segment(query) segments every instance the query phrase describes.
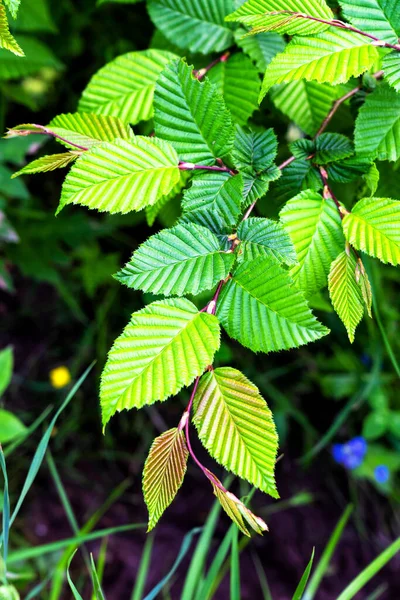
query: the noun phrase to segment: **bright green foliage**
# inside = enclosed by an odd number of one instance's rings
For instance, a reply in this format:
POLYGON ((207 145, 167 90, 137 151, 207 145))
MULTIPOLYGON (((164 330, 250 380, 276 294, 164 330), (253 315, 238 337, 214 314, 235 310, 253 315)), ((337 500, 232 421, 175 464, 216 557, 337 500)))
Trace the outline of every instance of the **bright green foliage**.
POLYGON ((194 421, 201 440, 213 458, 226 468, 275 498, 279 497, 275 484, 274 469, 278 446, 278 439, 271 412, 258 390, 241 372, 229 367, 214 369, 202 377, 194 401, 194 421))
POLYGON ((324 198, 314 191, 308 190, 301 193, 287 203, 280 213, 281 221, 289 235, 297 253, 298 264, 292 268, 291 274, 297 284, 307 295, 311 296, 325 286, 332 261, 338 256, 344 245, 344 239, 339 214, 333 200, 324 198))
POLYGON ((278 203, 283 203, 292 198, 301 191, 311 189, 316 191, 322 188, 322 182, 318 171, 312 164, 311 160, 297 159, 283 170, 282 176, 279 180, 274 191, 278 203))
POLYGON ((130 261, 116 276, 119 281, 130 287, 154 293, 161 293, 165 295, 176 295, 195 294, 213 288, 220 280, 225 279, 233 265, 234 259, 233 253, 222 250, 217 237, 207 228, 192 223, 178 225, 172 229, 164 230, 150 238, 136 250, 130 261))
POLYGON ((9 10, 13 18, 16 18, 20 4, 21 0, 4 0, 6 6, 9 10))
POLYGON ((234 32, 236 44, 252 59, 260 73, 264 73, 268 64, 269 64, 276 54, 283 51, 285 47, 285 42, 282 36, 273 32, 260 33, 255 36, 246 35, 247 31, 243 28, 239 28, 234 32))
POLYGON ((329 287, 329 291, 333 307, 346 327, 350 342, 354 342, 355 332, 356 328, 361 320, 364 312, 363 299, 361 289, 356 280, 356 273, 357 263, 353 252, 349 248, 340 254, 332 264, 328 279, 329 287))
POLYGON ((312 37, 305 37, 295 36, 286 48, 284 53, 277 55, 268 66, 265 75, 261 96, 261 99, 274 84, 294 81, 302 79, 315 80, 320 83, 326 83, 337 84, 346 82, 351 77, 355 77, 368 70, 378 58, 378 50, 370 44, 370 40, 358 34, 333 27, 312 37))
POLYGON ((343 228, 347 241, 357 249, 361 250, 385 263, 389 263, 395 266, 400 264, 400 201, 386 198, 364 198, 355 205, 351 213, 346 215, 343 221, 343 228))
POLYGON ((118 117, 124 122, 135 124, 142 120, 149 120, 153 115, 153 100, 155 85, 160 73, 169 62, 177 57, 168 51, 148 49, 144 51, 127 53, 118 57, 106 65, 93 76, 83 93, 78 107, 80 112, 94 113, 118 117))
POLYGON ((371 160, 369 159, 355 157, 351 157, 343 160, 336 161, 327 165, 328 180, 341 183, 348 183, 363 175, 367 175, 371 168, 371 160))
POLYGON ((170 42, 190 51, 205 54, 222 51, 232 45, 233 39, 232 31, 225 21, 225 17, 234 9, 233 0, 194 0, 148 0, 148 8, 149 14, 154 23, 170 42))
POLYGON ((271 352, 300 346, 316 340, 327 334, 330 331, 320 324, 312 314, 302 293, 295 288, 291 279, 285 270, 271 257, 265 256, 252 261, 240 264, 235 270, 232 278, 224 287, 217 308, 217 315, 229 335, 254 351, 271 352))
POLYGON ((268 528, 266 524, 261 518, 256 516, 232 493, 224 489, 220 481, 213 474, 211 482, 213 486, 214 493, 226 513, 243 533, 247 536, 251 536, 247 527, 248 524, 257 533, 261 535, 264 531, 268 531, 268 528))
POLYGON ((57 27, 51 14, 53 7, 48 0, 23 0, 23 9, 18 12, 17 18, 14 24, 15 28, 20 32, 33 33, 39 32, 48 33, 58 33, 57 27))
POLYGON ((149 518, 148 531, 151 531, 155 526, 167 507, 170 505, 182 484, 186 470, 188 454, 185 438, 183 431, 177 428, 172 428, 155 439, 152 445, 144 467, 143 476, 143 488, 144 498, 148 508, 149 514, 149 518))
POLYGON ((344 17, 355 27, 375 36, 389 43, 396 44, 400 35, 400 21, 399 6, 397 0, 339 0, 344 17))
POLYGON ((356 278, 357 282, 360 287, 365 306, 367 310, 369 317, 372 318, 372 307, 373 297, 371 284, 368 275, 360 258, 358 258, 356 270, 356 278))
POLYGON ((112 142, 117 138, 128 140, 133 139, 134 135, 132 129, 122 121, 115 117, 84 113, 61 114, 54 118, 47 127, 55 134, 57 141, 69 148, 74 148, 78 145, 82 150, 89 149, 103 142, 112 142))
POLYGON ((26 431, 25 425, 14 415, 10 412, 0 408, 0 436, 1 444, 5 444, 17 438, 26 431))
POLYGON ((18 40, 23 48, 24 52, 23 60, 21 60, 21 55, 16 56, 5 50, 0 50, 0 80, 10 80, 34 74, 44 68, 49 67, 58 70, 62 70, 62 65, 49 48, 38 40, 27 36, 19 35, 18 40))
POLYGON ((261 84, 258 72, 249 58, 242 54, 235 54, 230 60, 222 62, 211 70, 209 74, 209 79, 223 96, 227 107, 230 111, 235 121, 241 125, 245 125, 250 117, 258 107, 258 100, 261 84))
POLYGON ((384 85, 380 85, 375 91, 368 95, 364 104, 360 109, 355 128, 355 146, 357 154, 361 157, 378 158, 378 160, 383 160, 396 161, 400 156, 400 95, 394 90, 384 85))
POLYGON ((33 161, 17 172, 13 174, 12 178, 25 174, 32 174, 52 171, 56 169, 68 167, 72 163, 80 156, 81 152, 65 152, 67 153, 48 155, 33 161))
POLYGON ((7 19, 6 10, 2 0, 0 0, 0 48, 11 51, 14 54, 18 56, 24 56, 24 52, 19 45, 13 36, 10 32, 9 25, 7 19))
POLYGON ((334 101, 343 94, 341 86, 331 86, 327 84, 321 84, 313 81, 299 80, 283 85, 277 86, 271 89, 270 96, 275 106, 284 114, 292 120, 306 133, 311 136, 315 135, 323 120, 326 116, 331 108, 334 101))
POLYGON ((11 380, 13 368, 13 352, 11 347, 8 347, 0 351, 0 398, 4 392, 7 388, 11 380))
POLYGON ((155 302, 136 312, 122 334, 115 342, 109 354, 108 360, 102 375, 100 396, 104 427, 115 412, 135 407, 139 408, 167 398, 177 393, 183 387, 188 385, 212 363, 214 355, 220 344, 220 330, 217 318, 212 315, 200 312, 189 300, 175 298, 155 302))
POLYGON ((333 13, 324 0, 248 0, 226 19, 229 21, 238 21, 254 28, 253 33, 268 31, 272 30, 278 33, 286 33, 292 35, 296 34, 305 35, 321 32, 329 26, 326 24, 315 21, 303 19, 295 15, 288 14, 289 12, 302 13, 326 20, 331 20, 333 17, 333 13))
POLYGON ((153 204, 162 196, 168 193, 178 183, 180 176, 176 152, 166 141, 137 136, 133 141, 117 140, 113 143, 105 143, 82 155, 68 174, 63 186, 58 212, 67 204, 74 203, 113 213, 126 213, 133 210, 141 210, 144 206, 153 204))
POLYGON ((399 52, 395 51, 385 55, 382 61, 382 67, 384 72, 385 80, 398 92, 400 92, 400 56, 399 52))
POLYGON ((204 174, 193 178, 191 187, 185 192, 182 203, 182 207, 184 211, 184 219, 200 223, 208 221, 219 224, 221 228, 232 226, 236 223, 241 210, 241 206, 243 194, 243 180, 241 175, 233 177, 227 173, 219 172, 204 174))
POLYGON ((154 205, 148 206, 145 208, 147 224, 151 227, 155 222, 158 216, 162 210, 169 202, 175 198, 180 194, 187 183, 188 177, 188 171, 181 171, 180 175, 180 179, 178 182, 167 195, 162 196, 154 205))
POLYGON ((231 117, 221 96, 209 81, 200 82, 195 79, 191 68, 182 60, 173 62, 164 69, 157 82, 154 102, 155 108, 155 131, 158 136, 170 142, 175 148, 181 160, 206 165, 214 164, 216 158, 222 158, 231 151, 233 140, 233 129, 231 117))
POLYGON ((252 260, 260 256, 269 256, 275 258, 280 262, 292 266, 297 263, 297 257, 294 247, 288 234, 280 224, 270 219, 254 217, 251 217, 240 223, 237 233, 238 238, 241 242, 239 251, 239 255, 242 261, 247 261, 252 260))

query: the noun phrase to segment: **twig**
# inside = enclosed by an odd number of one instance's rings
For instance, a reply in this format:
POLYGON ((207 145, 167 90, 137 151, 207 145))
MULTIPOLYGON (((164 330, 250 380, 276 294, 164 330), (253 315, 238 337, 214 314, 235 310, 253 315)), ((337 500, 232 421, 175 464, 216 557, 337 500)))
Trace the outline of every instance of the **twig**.
MULTIPOLYGON (((181 161, 178 166, 180 170, 204 170, 222 172, 226 172, 232 175, 238 174, 237 172, 224 165, 223 166, 211 165, 200 165, 192 163, 181 161)), ((221 162, 219 158, 218 160, 221 162)))
POLYGON ((194 71, 194 75, 199 81, 214 67, 221 63, 227 62, 230 56, 230 52, 228 51, 222 55, 218 58, 213 61, 207 66, 197 71, 194 71))

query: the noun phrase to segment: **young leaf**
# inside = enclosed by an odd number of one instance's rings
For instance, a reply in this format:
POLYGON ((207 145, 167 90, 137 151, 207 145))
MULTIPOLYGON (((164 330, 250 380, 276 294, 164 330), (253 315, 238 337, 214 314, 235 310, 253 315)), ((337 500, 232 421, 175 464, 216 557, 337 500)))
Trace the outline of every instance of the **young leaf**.
POLYGON ((130 262, 115 276, 119 281, 130 287, 148 292, 182 296, 189 293, 194 294, 213 288, 220 280, 225 279, 233 265, 235 258, 234 254, 222 250, 217 237, 210 231, 204 227, 193 224, 180 224, 171 229, 162 231, 151 237, 135 251, 130 262))
POLYGON ((171 42, 181 48, 186 49, 193 53, 208 54, 212 52, 219 52, 231 46, 233 42, 233 32, 225 22, 225 17, 234 9, 233 0, 194 0, 148 0, 147 6, 150 17, 156 26, 165 36, 171 42))
POLYGON ((183 193, 182 207, 184 212, 184 217, 188 217, 195 222, 199 222, 207 216, 220 222, 227 227, 235 225, 241 210, 241 206, 243 198, 243 180, 240 174, 233 177, 228 173, 220 172, 203 174, 193 178, 191 187, 183 193))
POLYGON ((327 29, 329 25, 316 21, 300 18, 296 15, 287 14, 290 12, 306 14, 320 19, 329 20, 333 19, 333 13, 324 0, 248 0, 233 13, 227 17, 226 21, 238 21, 254 28, 252 33, 258 33, 272 30, 279 33, 306 35, 313 33, 317 33, 327 29))
POLYGON ((5 5, 3 4, 3 0, 0 0, 0 48, 11 51, 14 54, 18 56, 24 56, 24 52, 19 45, 13 36, 10 32, 6 11, 5 5))
POLYGON ((5 4, 9 10, 11 14, 14 19, 18 16, 17 15, 21 0, 5 0, 5 4))
POLYGON ((272 128, 259 132, 249 131, 237 126, 236 131, 234 147, 232 151, 232 159, 236 168, 245 173, 254 174, 258 174, 267 169, 271 166, 276 157, 278 144, 276 136, 272 128))
POLYGON ((47 155, 33 161, 21 169, 17 172, 13 174, 12 179, 24 174, 32 174, 52 171, 56 169, 67 167, 81 155, 81 152, 68 152, 60 154, 47 155))
POLYGON ((182 430, 178 428, 173 428, 156 438, 153 443, 145 463, 143 474, 143 489, 144 497, 149 513, 149 517, 148 532, 153 529, 166 509, 172 502, 183 482, 184 476, 186 472, 188 453, 184 434, 182 430))
POLYGON ((175 298, 155 302, 136 312, 122 334, 115 342, 109 354, 108 360, 102 375, 100 395, 104 427, 115 412, 164 400, 192 382, 194 378, 200 375, 208 365, 212 363, 214 355, 220 344, 220 330, 217 318, 213 315, 199 312, 193 303, 186 299, 175 298))
POLYGON ((310 80, 315 80, 320 83, 326 83, 337 84, 346 82, 351 77, 355 77, 368 70, 379 57, 377 49, 371 45, 370 40, 362 35, 337 28, 333 28, 311 37, 303 37, 295 36, 286 48, 284 53, 277 55, 268 66, 265 75, 260 99, 262 99, 271 87, 276 84, 303 79, 310 80))
POLYGON ((354 148, 352 143, 346 136, 336 133, 324 133, 316 138, 315 147, 316 153, 313 160, 318 164, 324 164, 341 160, 354 154, 354 148))
POLYGON ((398 92, 400 92, 400 68, 399 51, 394 51, 386 55, 385 55, 382 61, 382 67, 384 71, 384 76, 386 81, 398 92))
POLYGON ((230 111, 234 119, 238 124, 245 125, 251 116, 258 107, 258 100, 261 84, 260 78, 257 70, 253 65, 252 61, 243 54, 239 53, 234 55, 227 61, 221 62, 212 69, 208 75, 209 80, 213 83, 224 98, 227 107, 230 111))
POLYGON ((361 0, 339 0, 340 5, 344 16, 353 26, 377 37, 380 39, 393 44, 397 44, 400 33, 400 20, 399 9, 397 0, 361 0))
POLYGON ((281 224, 266 218, 251 217, 241 222, 237 231, 237 236, 241 243, 239 247, 239 255, 243 261, 253 260, 259 256, 270 256, 290 266, 296 265, 297 261, 296 252, 289 236, 281 224))
POLYGON ((78 108, 79 112, 86 112, 117 117, 126 123, 136 124, 140 121, 150 119, 153 115, 153 100, 155 85, 160 73, 168 63, 177 58, 175 54, 162 50, 150 49, 145 51, 133 52, 122 55, 107 64, 94 75, 85 89, 80 100, 78 108))
POLYGON ((242 263, 235 269, 232 279, 224 286, 217 307, 217 315, 229 335, 254 351, 271 352, 300 346, 316 340, 328 334, 329 330, 319 323, 310 310, 304 296, 294 285, 286 271, 281 268, 275 259, 265 256, 249 262, 242 263))
POLYGON ((380 85, 372 93, 368 95, 364 104, 360 109, 356 122, 355 131, 355 147, 357 155, 361 157, 373 159, 395 161, 400 157, 400 95, 394 90, 385 85, 380 85))
POLYGON ((264 73, 268 65, 271 61, 279 52, 283 52, 285 47, 285 42, 282 36, 273 32, 269 32, 261 33, 255 36, 246 35, 247 30, 239 27, 234 34, 236 43, 252 60, 260 73, 264 73))
POLYGON ((194 420, 200 439, 211 455, 215 459, 226 468, 275 498, 279 497, 276 487, 274 471, 278 445, 278 438, 272 414, 257 387, 253 384, 238 370, 228 367, 216 369, 202 376, 194 401, 194 420))
POLYGON ((121 120, 116 117, 99 115, 86 113, 70 113, 58 115, 50 122, 47 128, 56 134, 57 140, 68 148, 74 148, 78 145, 84 149, 90 149, 103 142, 112 142, 117 138, 128 140, 134 138, 133 130, 121 120))
POLYGON ((168 65, 161 74, 157 83, 154 100, 155 112, 155 130, 157 135, 171 143, 175 148, 181 160, 206 165, 214 164, 216 158, 221 158, 230 152, 233 142, 233 128, 231 116, 222 98, 210 81, 201 82, 194 78, 191 68, 182 59, 168 65))
POLYGON ((369 317, 372 318, 372 307, 373 297, 371 284, 367 273, 362 262, 361 258, 358 258, 356 270, 356 279, 359 286, 360 286, 362 295, 369 317))
POLYGON ((385 263, 389 263, 396 266, 400 263, 400 201, 386 198, 364 198, 355 205, 351 213, 347 214, 343 221, 343 228, 347 241, 357 249, 361 250, 385 263))
POLYGON ((345 326, 351 343, 354 343, 355 331, 359 323, 362 319, 364 311, 361 289, 356 280, 356 273, 357 263, 353 253, 349 247, 338 256, 332 264, 328 280, 329 291, 333 307, 345 326))
POLYGON ((286 204, 280 213, 281 222, 289 235, 297 253, 298 265, 294 266, 290 272, 297 286, 303 290, 307 296, 311 296, 326 285, 331 263, 341 251, 344 245, 344 239, 340 216, 333 200, 323 198, 319 193, 309 190, 300 193, 286 204))
POLYGON ((83 154, 70 171, 65 180, 57 213, 67 204, 74 203, 113 213, 126 213, 133 210, 141 210, 144 206, 153 204, 162 196, 168 193, 176 185, 180 178, 177 155, 173 147, 163 140, 138 136, 131 141, 117 140, 113 143, 104 143, 83 154))
POLYGON ((212 473, 212 479, 210 479, 215 495, 219 501, 223 509, 226 513, 243 533, 247 536, 250 536, 249 532, 244 521, 245 520, 256 533, 262 535, 264 531, 268 531, 268 528, 265 522, 259 517, 255 515, 232 493, 224 489, 219 480, 212 473))
POLYGON ((321 84, 313 81, 300 80, 285 84, 273 87, 270 91, 270 96, 275 106, 285 115, 294 122, 307 134, 311 136, 315 135, 324 119, 328 114, 335 100, 344 94, 342 86, 332 86, 328 84, 321 84))

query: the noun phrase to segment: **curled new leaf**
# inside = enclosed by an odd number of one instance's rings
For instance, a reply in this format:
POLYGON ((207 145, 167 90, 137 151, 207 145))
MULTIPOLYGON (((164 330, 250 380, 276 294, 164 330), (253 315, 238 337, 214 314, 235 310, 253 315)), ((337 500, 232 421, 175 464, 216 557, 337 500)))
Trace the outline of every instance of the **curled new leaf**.
POLYGON ((226 367, 216 369, 204 375, 201 380, 194 401, 194 421, 201 440, 212 456, 226 468, 275 498, 279 497, 276 487, 274 472, 278 443, 278 438, 271 412, 256 386, 249 381, 241 372, 232 368, 226 367))
POLYGON ((155 526, 167 507, 170 505, 182 484, 186 470, 188 454, 184 433, 180 428, 173 428, 156 438, 152 445, 144 467, 143 478, 143 488, 144 498, 148 508, 149 514, 149 518, 148 531, 152 530, 155 526))

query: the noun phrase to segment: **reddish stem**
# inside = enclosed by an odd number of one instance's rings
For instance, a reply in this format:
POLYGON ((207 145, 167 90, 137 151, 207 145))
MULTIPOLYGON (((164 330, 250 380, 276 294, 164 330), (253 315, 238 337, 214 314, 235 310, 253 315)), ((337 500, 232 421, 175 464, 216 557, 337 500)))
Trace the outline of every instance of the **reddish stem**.
POLYGON ((222 172, 226 172, 232 175, 238 174, 235 171, 224 165, 223 166, 211 165, 199 165, 192 163, 181 161, 178 166, 180 170, 204 170, 222 172))
POLYGON ((34 124, 33 124, 35 128, 36 127, 42 131, 33 131, 30 133, 34 134, 38 134, 49 135, 66 143, 69 145, 73 146, 83 151, 87 151, 90 150, 86 147, 74 143, 67 139, 62 137, 46 127, 40 125, 34 124))
POLYGON ((221 63, 225 62, 229 59, 230 55, 230 54, 229 50, 221 56, 213 61, 207 66, 195 72, 194 71, 194 76, 200 81, 211 69, 221 63))

